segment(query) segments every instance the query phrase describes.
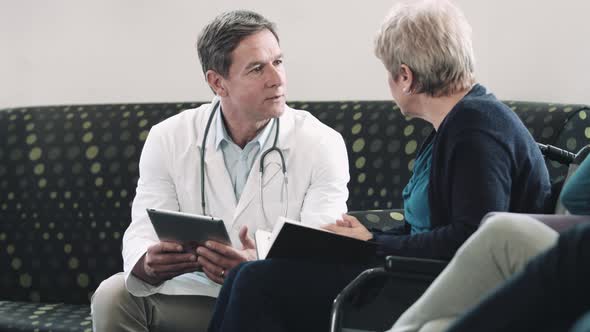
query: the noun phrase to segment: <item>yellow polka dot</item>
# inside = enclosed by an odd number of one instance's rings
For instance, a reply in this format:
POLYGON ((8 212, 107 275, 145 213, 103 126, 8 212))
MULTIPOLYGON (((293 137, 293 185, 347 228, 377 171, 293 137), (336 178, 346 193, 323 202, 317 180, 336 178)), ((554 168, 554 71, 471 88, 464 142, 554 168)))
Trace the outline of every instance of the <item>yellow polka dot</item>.
POLYGON ((143 127, 142 128, 146 126, 148 122, 146 119, 142 119, 139 123, 139 127, 143 127))
POLYGON ((41 178, 38 182, 38 187, 41 188, 45 188, 47 184, 47 180, 45 178, 41 178))
POLYGON ((353 144, 352 148, 353 152, 357 153, 363 150, 364 146, 365 146, 365 142, 363 138, 358 138, 353 144))
POLYGON ((374 194, 374 190, 372 187, 367 190, 367 194, 368 196, 372 196, 374 194))
POLYGON ((64 252, 67 254, 71 253, 72 249, 72 248, 71 244, 65 244, 64 247, 64 252))
POLYGON ((374 214, 368 213, 365 217, 367 220, 368 221, 372 223, 378 223, 380 220, 379 216, 374 214))
POLYGON ((571 138, 566 141, 566 145, 569 151, 575 151, 577 147, 577 142, 575 138, 571 138))
POLYGON ((25 274, 20 275, 19 280, 19 284, 24 288, 30 288, 32 284, 32 278, 29 274, 25 273, 25 274))
POLYGON ((412 172, 414 167, 415 161, 415 159, 413 159, 409 161, 408 166, 408 170, 412 172))
POLYGON ((557 110, 557 107, 552 107, 548 109, 548 112, 553 112, 557 110))
POLYGON ((6 239, 6 233, 0 233, 0 241, 5 241, 6 239))
POLYGON ((112 198, 113 196, 113 192, 112 190, 108 190, 105 195, 106 195, 107 198, 112 198))
POLYGON ((56 236, 58 240, 63 240, 64 236, 63 233, 59 232, 56 236))
POLYGON ((143 111, 139 111, 136 113, 138 117, 140 117, 144 116, 145 112, 143 111))
POLYGON ((77 269, 79 266, 79 262, 77 258, 73 257, 69 259, 68 265, 70 269, 77 269))
POLYGON ((587 117, 587 113, 584 111, 580 111, 579 114, 578 113, 580 119, 585 120, 587 117))
POLYGON ((97 177, 99 178, 96 178, 95 182, 95 186, 99 187, 103 185, 104 181, 102 177, 97 177))
POLYGON ((84 273, 80 273, 77 278, 77 282, 80 287, 85 288, 87 287, 89 283, 89 279, 87 274, 84 273))
POLYGON ((355 121, 360 119, 362 117, 362 113, 360 112, 358 112, 353 115, 353 120, 355 120, 355 121))
POLYGON ((564 112, 567 113, 571 112, 572 110, 573 112, 573 108, 571 107, 566 107, 565 109, 564 107, 564 112))
MULTIPOLYGON (((130 116, 130 112, 129 111, 125 111, 123 114, 123 115, 124 118, 128 118, 130 116)), ((125 109, 124 105, 121 109, 125 109)))
POLYGON ((88 143, 91 141, 92 141, 93 137, 93 133, 89 132, 85 134, 84 133, 83 139, 82 137, 83 142, 88 143))
POLYGON ((33 161, 37 160, 41 157, 42 153, 42 150, 38 147, 34 147, 29 153, 29 159, 33 161))
POLYGON ((362 125, 359 123, 358 123, 353 126, 351 131, 354 135, 358 134, 361 130, 362 129, 362 125))
POLYGON ((99 171, 100 173, 101 168, 101 164, 97 162, 96 162, 92 164, 91 168, 91 172, 94 174, 98 173, 99 171))
POLYGON ((35 124, 33 123, 29 123, 28 125, 27 123, 26 130, 29 131, 30 131, 34 129, 35 128, 35 124))
POLYGON ((383 188, 380 192, 380 196, 383 197, 385 197, 387 194, 387 189, 383 188))
POLYGON ((414 140, 412 140, 408 142, 405 147, 405 153, 408 155, 415 153, 417 146, 417 142, 414 140))
POLYGON ((358 175, 357 180, 360 183, 364 183, 366 179, 366 174, 364 173, 362 173, 358 175))
POLYGON ((14 192, 9 192, 8 197, 9 200, 13 200, 15 197, 15 196, 14 192))
POLYGON ((14 258, 11 263, 12 268, 15 270, 19 270, 22 265, 22 263, 20 259, 18 258, 14 258))
POLYGON ((404 134, 406 137, 411 135, 414 131, 414 127, 413 125, 409 125, 404 128, 404 134))
POLYGON ((89 159, 93 159, 97 156, 99 151, 98 147, 93 145, 94 146, 90 146, 86 151, 86 157, 89 159))
POLYGON ((92 125, 90 121, 85 121, 82 126, 85 129, 89 129, 92 125))
POLYGON ((37 136, 35 134, 31 134, 26 137, 26 142, 29 146, 30 145, 34 144, 37 140, 37 136))
POLYGON ((91 322, 89 321, 85 321, 80 323, 81 326, 85 326, 91 324, 91 322))
POLYGON ((363 168, 366 162, 366 160, 365 158, 361 156, 356 160, 355 165, 356 168, 359 169, 363 168))
POLYGON ((15 246, 11 244, 9 244, 6 248, 6 252, 10 255, 12 255, 15 251, 15 246))
POLYGON ((395 220, 400 221, 404 220, 404 218, 403 214, 402 214, 398 212, 391 212, 390 215, 391 218, 395 220))
POLYGON ((588 128, 585 128, 585 134, 586 138, 589 138, 590 140, 590 127, 586 127, 588 128))
POLYGON ((121 198, 123 198, 127 197, 128 193, 124 188, 123 190, 121 190, 120 194, 121 198))
POLYGON ((144 141, 146 140, 148 135, 148 131, 146 130, 145 130, 141 132, 139 136, 140 141, 144 141))
POLYGON ((44 173, 45 168, 44 164, 37 164, 34 169, 34 173, 37 175, 40 175, 44 173))
POLYGON ((55 199, 57 196, 57 192, 51 192, 50 194, 50 198, 53 199, 55 199))
POLYGON ((50 234, 46 232, 42 234, 42 236, 44 240, 49 240, 50 238, 50 234))

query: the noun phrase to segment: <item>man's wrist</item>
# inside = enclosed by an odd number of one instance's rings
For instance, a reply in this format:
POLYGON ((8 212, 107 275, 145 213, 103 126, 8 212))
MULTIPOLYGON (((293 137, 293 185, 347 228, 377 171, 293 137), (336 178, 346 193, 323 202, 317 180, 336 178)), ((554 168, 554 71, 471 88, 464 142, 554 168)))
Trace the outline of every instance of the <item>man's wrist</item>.
POLYGON ((154 277, 149 276, 145 270, 144 266, 145 254, 138 260, 131 272, 134 276, 143 281, 151 285, 156 286, 162 283, 163 281, 158 279, 154 277))

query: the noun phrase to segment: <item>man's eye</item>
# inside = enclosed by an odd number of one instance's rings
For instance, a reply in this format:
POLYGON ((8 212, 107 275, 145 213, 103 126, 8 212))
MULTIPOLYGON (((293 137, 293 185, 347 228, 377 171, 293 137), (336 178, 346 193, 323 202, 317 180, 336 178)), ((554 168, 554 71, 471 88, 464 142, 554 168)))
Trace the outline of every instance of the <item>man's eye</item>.
POLYGON ((275 66, 281 65, 283 64, 283 60, 281 59, 276 60, 274 62, 275 66))
POLYGON ((255 67, 250 71, 254 73, 258 73, 262 72, 262 67, 260 66, 256 66, 258 67, 255 67))

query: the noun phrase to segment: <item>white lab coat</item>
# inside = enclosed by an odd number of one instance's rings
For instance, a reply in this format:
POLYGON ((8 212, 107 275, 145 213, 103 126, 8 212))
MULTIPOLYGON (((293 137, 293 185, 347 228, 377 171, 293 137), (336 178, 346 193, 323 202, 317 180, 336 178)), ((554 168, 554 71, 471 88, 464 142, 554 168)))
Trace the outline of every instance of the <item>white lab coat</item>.
MULTIPOLYGON (((203 295, 216 297, 221 287, 207 278, 204 273, 190 273, 182 275, 157 286, 149 285, 131 274, 133 267, 150 246, 159 241, 146 212, 146 208, 159 208, 201 214, 200 157, 204 132, 212 107, 208 104, 195 109, 186 110, 152 127, 142 151, 139 167, 140 175, 132 208, 132 222, 124 234, 123 243, 124 274, 127 288, 134 296, 145 296, 157 293, 173 295, 203 295)), ((316 226, 333 222, 345 212, 348 195, 347 184, 349 179, 348 162, 345 144, 340 134, 322 123, 306 111, 296 110, 286 107, 280 119, 278 146, 284 154, 288 178, 288 218, 316 226)), ((278 217, 284 213, 286 197, 281 201, 284 180, 280 167, 280 156, 275 152, 270 153, 265 160, 265 170, 262 178, 263 184, 264 205, 269 221, 265 221, 261 211, 259 163, 261 153, 254 163, 238 203, 225 165, 222 152, 214 148, 216 125, 211 125, 206 144, 205 177, 207 213, 223 219, 234 246, 242 249, 238 234, 243 224, 248 226, 250 237, 258 229, 270 230, 278 217)), ((273 128, 262 151, 266 151, 273 144, 275 132, 273 128)))

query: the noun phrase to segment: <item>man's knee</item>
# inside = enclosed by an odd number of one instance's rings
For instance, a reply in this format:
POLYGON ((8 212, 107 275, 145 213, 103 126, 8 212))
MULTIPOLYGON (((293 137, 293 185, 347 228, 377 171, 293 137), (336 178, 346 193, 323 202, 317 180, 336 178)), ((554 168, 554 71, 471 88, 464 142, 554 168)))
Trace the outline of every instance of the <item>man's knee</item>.
POLYGON ((91 301, 91 306, 92 316, 105 314, 111 316, 110 312, 121 307, 122 304, 129 301, 133 301, 133 296, 126 290, 124 276, 122 273, 118 273, 103 281, 99 286, 93 295, 91 301))

